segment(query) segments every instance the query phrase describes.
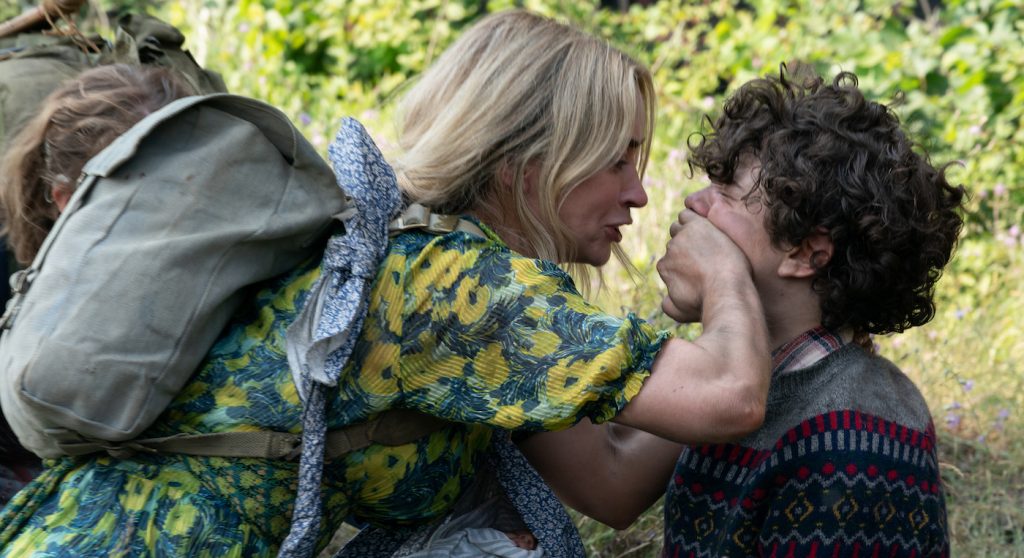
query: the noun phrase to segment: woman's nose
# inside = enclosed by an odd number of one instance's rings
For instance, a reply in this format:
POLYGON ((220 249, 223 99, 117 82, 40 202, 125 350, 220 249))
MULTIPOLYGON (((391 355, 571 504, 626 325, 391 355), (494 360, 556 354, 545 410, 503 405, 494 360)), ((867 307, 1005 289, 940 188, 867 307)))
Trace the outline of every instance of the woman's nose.
POLYGON ((648 201, 648 196, 641 180, 634 168, 630 173, 621 195, 621 199, 626 207, 643 207, 647 205, 648 201))

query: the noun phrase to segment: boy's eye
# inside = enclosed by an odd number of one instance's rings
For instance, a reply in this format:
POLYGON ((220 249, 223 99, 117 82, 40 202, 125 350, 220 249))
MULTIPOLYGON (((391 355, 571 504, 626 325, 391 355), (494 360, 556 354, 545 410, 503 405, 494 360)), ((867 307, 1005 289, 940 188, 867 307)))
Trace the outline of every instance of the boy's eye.
POLYGON ((723 197, 729 199, 733 199, 731 189, 729 185, 725 185, 718 183, 713 183, 713 188, 723 197))

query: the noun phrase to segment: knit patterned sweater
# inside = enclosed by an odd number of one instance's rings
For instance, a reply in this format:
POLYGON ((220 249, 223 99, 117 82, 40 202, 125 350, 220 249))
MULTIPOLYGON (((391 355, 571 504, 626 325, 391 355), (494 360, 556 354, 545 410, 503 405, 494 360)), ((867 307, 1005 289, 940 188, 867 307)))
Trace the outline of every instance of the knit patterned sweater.
POLYGON ((664 556, 672 558, 735 556, 797 557, 946 557, 949 553, 945 506, 936 456, 934 427, 925 402, 913 383, 893 364, 850 343, 834 350, 810 366, 785 373, 773 372, 764 426, 737 444, 712 444, 683 449, 666 494, 664 556))

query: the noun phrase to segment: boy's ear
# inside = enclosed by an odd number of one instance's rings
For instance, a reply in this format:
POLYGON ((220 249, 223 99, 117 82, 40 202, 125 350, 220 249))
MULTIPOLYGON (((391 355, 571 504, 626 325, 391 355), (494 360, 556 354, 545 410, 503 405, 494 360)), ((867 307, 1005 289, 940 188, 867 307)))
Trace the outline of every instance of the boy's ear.
POLYGON ((834 247, 831 238, 826 229, 819 227, 796 246, 788 251, 779 266, 778 273, 780 277, 798 279, 812 277, 832 259, 834 247))

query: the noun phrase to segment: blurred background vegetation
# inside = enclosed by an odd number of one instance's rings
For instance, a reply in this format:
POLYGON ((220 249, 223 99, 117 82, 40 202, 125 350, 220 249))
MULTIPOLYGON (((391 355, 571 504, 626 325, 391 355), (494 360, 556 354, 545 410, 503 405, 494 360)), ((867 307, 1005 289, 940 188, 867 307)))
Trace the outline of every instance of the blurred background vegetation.
MULTIPOLYGON (((675 326, 657 314, 661 291, 653 266, 685 194, 698 186, 700 177, 690 177, 685 162, 687 136, 701 128, 703 114, 714 113, 723 97, 746 80, 777 70, 779 63, 796 59, 811 62, 826 76, 841 70, 854 71, 871 98, 885 101, 903 95, 897 111, 937 162, 954 162, 949 174, 971 191, 967 222, 957 255, 937 288, 938 314, 932 323, 900 335, 876 339, 882 353, 899 364, 922 388, 930 404, 940 438, 940 456, 947 495, 954 556, 1024 556, 1024 334, 1024 256, 1021 233, 1024 203, 1024 7, 1019 0, 949 0, 832 2, 824 0, 661 0, 638 3, 626 0, 582 1, 532 0, 93 0, 92 9, 147 11, 180 27, 188 39, 186 44, 203 66, 221 72, 231 91, 271 102, 289 114, 319 148, 324 150, 341 116, 352 115, 364 122, 387 153, 393 152, 395 101, 405 87, 467 26, 486 13, 520 6, 563 20, 608 39, 653 68, 660 106, 655 149, 646 181, 652 203, 638 214, 624 244, 640 274, 634 279, 614 265, 603 271, 604 287, 594 296, 608 309, 634 310, 666 328, 675 326)), ((659 504, 629 530, 617 532, 582 517, 576 518, 593 556, 657 556, 662 523, 659 504)), ((29 2, 0 3, 0 18, 11 16, 29 2)))

